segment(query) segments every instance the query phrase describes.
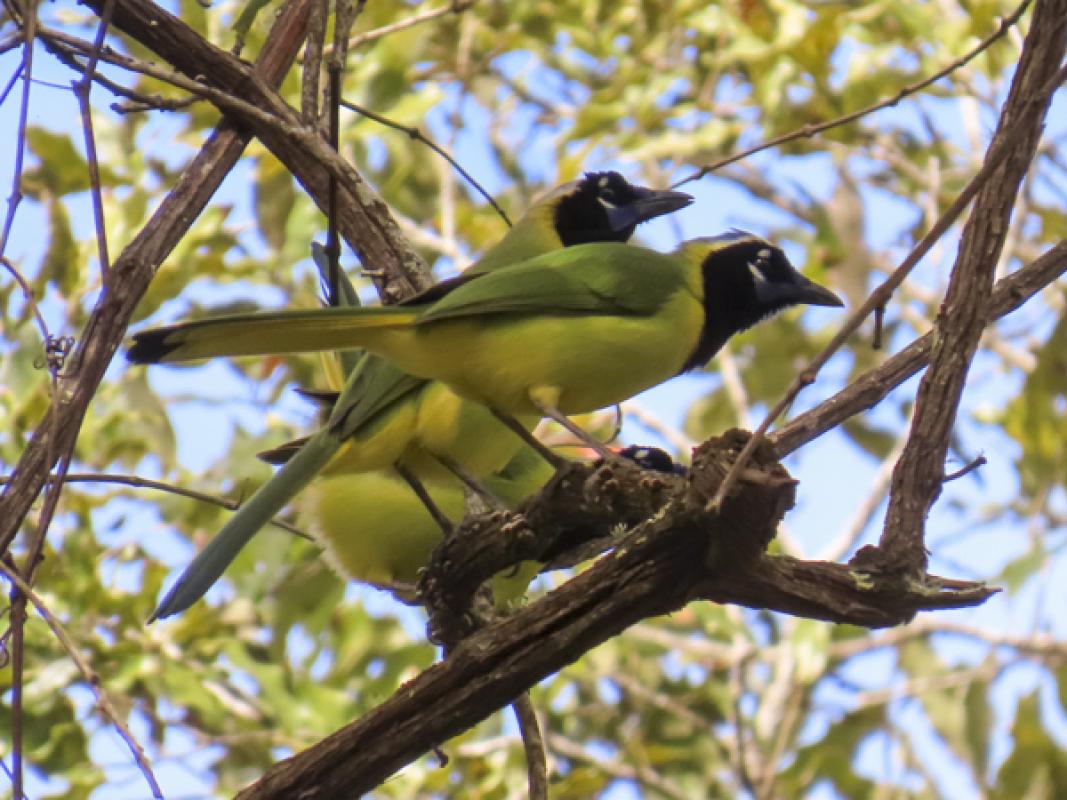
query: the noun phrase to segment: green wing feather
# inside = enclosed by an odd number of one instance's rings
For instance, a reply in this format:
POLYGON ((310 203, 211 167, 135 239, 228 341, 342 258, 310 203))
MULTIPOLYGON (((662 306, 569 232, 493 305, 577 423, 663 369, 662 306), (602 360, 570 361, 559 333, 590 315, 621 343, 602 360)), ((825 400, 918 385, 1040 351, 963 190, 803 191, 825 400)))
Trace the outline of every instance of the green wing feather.
POLYGON ((380 414, 387 412, 395 403, 424 386, 428 381, 405 373, 391 362, 373 355, 367 355, 360 362, 355 379, 357 383, 351 392, 346 392, 346 396, 350 396, 349 402, 342 402, 345 398, 339 398, 329 419, 327 426, 343 439, 354 434, 380 414))
POLYGON ((294 495, 310 482, 329 461, 340 445, 339 441, 327 431, 322 431, 309 439, 292 458, 245 502, 212 540, 193 560, 166 595, 150 618, 149 622, 182 612, 203 596, 221 576, 247 542, 285 506, 294 495))

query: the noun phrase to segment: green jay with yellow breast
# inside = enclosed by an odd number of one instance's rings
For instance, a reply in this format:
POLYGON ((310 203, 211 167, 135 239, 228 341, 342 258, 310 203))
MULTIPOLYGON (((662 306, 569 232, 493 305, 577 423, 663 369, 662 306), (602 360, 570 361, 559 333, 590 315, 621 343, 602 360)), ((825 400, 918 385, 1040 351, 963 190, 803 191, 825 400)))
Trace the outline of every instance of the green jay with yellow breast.
POLYGON ((723 235, 689 240, 668 254, 620 243, 585 244, 558 250, 486 273, 459 276, 400 306, 364 308, 338 308, 236 315, 158 328, 136 334, 128 357, 136 363, 168 363, 222 356, 245 356, 362 348, 387 358, 409 374, 446 383, 460 395, 503 414, 544 414, 552 416, 583 413, 617 403, 689 369, 704 365, 732 335, 791 305, 841 306, 841 301, 831 292, 804 277, 790 263, 781 249, 760 237, 738 230, 723 235))

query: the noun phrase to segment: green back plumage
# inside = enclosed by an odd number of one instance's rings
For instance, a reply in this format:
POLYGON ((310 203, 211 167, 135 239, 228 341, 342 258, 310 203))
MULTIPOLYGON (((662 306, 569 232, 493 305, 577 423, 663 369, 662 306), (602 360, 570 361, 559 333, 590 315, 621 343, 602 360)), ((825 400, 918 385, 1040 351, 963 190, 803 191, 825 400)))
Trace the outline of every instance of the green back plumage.
POLYGON ((614 243, 596 243, 576 246, 548 253, 492 272, 460 286, 419 313, 417 324, 422 325, 447 320, 493 315, 537 315, 602 314, 648 316, 655 313, 687 279, 678 258, 644 248, 614 243))

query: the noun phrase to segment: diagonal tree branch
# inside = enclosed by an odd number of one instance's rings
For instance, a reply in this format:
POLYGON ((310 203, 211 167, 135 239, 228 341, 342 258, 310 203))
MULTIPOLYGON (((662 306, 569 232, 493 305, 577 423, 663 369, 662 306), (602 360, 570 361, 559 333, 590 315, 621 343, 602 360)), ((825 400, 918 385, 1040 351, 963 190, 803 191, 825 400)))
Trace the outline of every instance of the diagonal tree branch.
POLYGON ((1067 43, 1067 0, 1038 0, 1015 74, 989 152, 1006 145, 1006 130, 1017 131, 1010 140, 1012 149, 995 174, 980 190, 963 231, 959 251, 935 330, 929 368, 920 383, 909 439, 894 471, 885 526, 877 549, 861 550, 863 561, 890 572, 921 571, 926 565, 925 518, 940 493, 944 474, 944 461, 967 374, 987 321, 996 265, 1005 240, 1017 192, 1032 163, 1052 94, 1060 82, 1058 74, 1067 43))
MULTIPOLYGON (((48 478, 51 467, 60 454, 72 452, 84 415, 143 295, 156 270, 188 230, 242 153, 251 136, 225 121, 220 124, 148 222, 112 265, 104 289, 62 377, 51 407, 45 411, 0 500, 0 554, 6 551, 48 478)), ((278 85, 294 60, 304 35, 308 0, 292 0, 282 9, 254 69, 264 82, 278 85)))
POLYGON ((521 509, 523 517, 542 521, 537 528, 593 528, 584 534, 599 538, 618 522, 620 502, 639 514, 641 504, 660 508, 588 570, 512 616, 489 625, 459 642, 444 661, 432 666, 367 715, 268 771, 258 782, 237 795, 242 800, 300 797, 309 800, 360 796, 388 778, 393 772, 503 707, 522 692, 640 620, 673 611, 694 600, 735 603, 821 619, 876 627, 902 623, 921 610, 978 605, 996 591, 980 584, 929 579, 923 586, 885 590, 845 566, 764 555, 763 551, 792 498, 795 485, 762 447, 718 515, 703 511, 746 436, 735 431, 697 450, 690 481, 617 465, 597 468, 580 465, 553 480, 543 493, 521 509))
MULTIPOLYGON (((892 391, 928 365, 935 337, 935 332, 929 332, 883 362, 859 376, 838 393, 798 416, 768 437, 782 458, 855 415, 872 408, 892 391)), ((1067 271, 1067 241, 1063 241, 1031 263, 1002 279, 997 283, 989 304, 988 322, 1007 316, 1067 271)))
MULTIPOLYGON (((214 97, 209 98, 259 140, 288 168, 324 213, 329 209, 329 176, 335 176, 340 191, 337 225, 341 234, 367 267, 372 267, 382 297, 393 302, 431 284, 429 272, 404 235, 385 204, 350 164, 331 148, 319 129, 307 127, 300 113, 285 102, 247 63, 210 43, 183 22, 149 0, 124 0, 114 11, 112 26, 151 50, 188 77, 235 98, 280 122, 276 125, 266 125, 260 117, 249 113, 239 104, 227 104, 214 97)), ((107 0, 81 0, 100 14, 107 0)))

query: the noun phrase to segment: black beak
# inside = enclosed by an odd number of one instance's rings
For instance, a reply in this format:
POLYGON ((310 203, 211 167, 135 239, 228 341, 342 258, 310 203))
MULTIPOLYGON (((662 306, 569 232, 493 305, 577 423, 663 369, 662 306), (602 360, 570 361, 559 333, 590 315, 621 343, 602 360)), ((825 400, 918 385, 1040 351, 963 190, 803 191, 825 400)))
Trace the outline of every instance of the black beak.
POLYGON ((803 304, 817 306, 840 307, 845 305, 834 293, 810 280, 797 271, 792 269, 792 274, 788 280, 769 281, 765 280, 756 282, 754 287, 757 298, 762 307, 777 309, 803 304))
POLYGON ((693 203, 693 197, 685 193, 671 190, 651 190, 642 188, 638 197, 625 205, 606 210, 612 230, 619 232, 634 228, 639 224, 659 216, 679 210, 693 203))
POLYGON ((795 302, 799 304, 833 307, 844 307, 843 301, 827 288, 813 282, 798 273, 799 281, 794 290, 795 302))

